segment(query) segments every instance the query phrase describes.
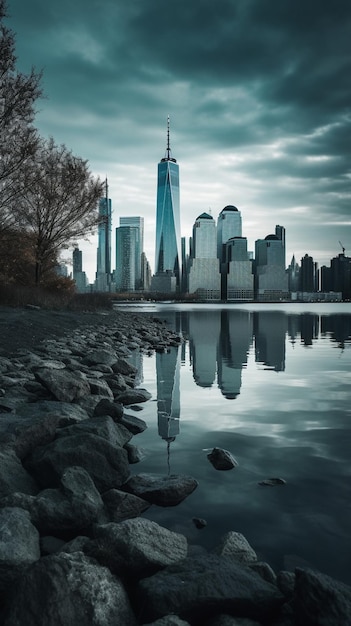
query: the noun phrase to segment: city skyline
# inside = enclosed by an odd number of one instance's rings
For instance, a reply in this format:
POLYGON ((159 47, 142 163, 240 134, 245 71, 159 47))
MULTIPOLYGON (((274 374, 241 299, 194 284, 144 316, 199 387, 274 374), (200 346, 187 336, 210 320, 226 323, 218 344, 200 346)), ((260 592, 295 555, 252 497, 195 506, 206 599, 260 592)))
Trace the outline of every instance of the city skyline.
MULTIPOLYGON (((28 73, 32 65, 43 70, 43 86, 46 98, 37 103, 38 113, 36 123, 42 135, 52 137, 89 162, 93 174, 108 178, 113 209, 112 234, 120 216, 139 215, 145 218, 145 252, 154 272, 157 176, 155 169, 163 150, 166 119, 169 113, 172 124, 172 146, 181 170, 180 215, 182 236, 189 237, 196 218, 206 211, 216 218, 225 206, 234 205, 241 213, 249 250, 253 251, 255 241, 273 232, 276 224, 285 225, 287 265, 294 253, 298 262, 307 252, 321 267, 345 248, 351 254, 350 183, 349 147, 350 107, 349 79, 351 14, 348 1, 306 1, 263 4, 257 0, 220 0, 216 4, 203 0, 200 8, 181 0, 172 8, 172 19, 158 8, 157 1, 107 4, 98 13, 94 2, 76 3, 36 0, 24 6, 22 0, 8 0, 8 25, 16 34, 17 68, 28 73)), ((97 235, 87 243, 79 241, 85 269, 92 283, 96 268, 97 235)))

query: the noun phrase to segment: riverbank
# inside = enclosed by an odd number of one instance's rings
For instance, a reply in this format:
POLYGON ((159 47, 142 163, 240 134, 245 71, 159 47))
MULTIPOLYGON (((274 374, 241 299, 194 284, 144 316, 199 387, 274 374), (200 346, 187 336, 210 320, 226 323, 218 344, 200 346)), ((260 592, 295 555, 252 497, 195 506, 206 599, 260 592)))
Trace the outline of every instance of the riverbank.
POLYGON ((180 341, 179 337, 151 315, 117 311, 91 314, 48 312, 37 309, 0 311, 0 337, 3 341, 0 354, 0 477, 0 602, 4 626, 18 624, 54 626, 64 623, 98 625, 156 623, 160 626, 188 624, 205 626, 264 625, 287 626, 320 624, 337 626, 351 623, 351 588, 320 574, 299 568, 294 572, 274 572, 267 563, 258 563, 255 551, 233 527, 212 553, 189 544, 183 535, 168 530, 142 517, 143 511, 150 506, 174 506, 193 492, 197 485, 189 476, 161 476, 138 474, 138 434, 148 425, 134 414, 133 407, 151 398, 147 391, 136 388, 136 369, 132 363, 134 353, 166 350, 180 341))

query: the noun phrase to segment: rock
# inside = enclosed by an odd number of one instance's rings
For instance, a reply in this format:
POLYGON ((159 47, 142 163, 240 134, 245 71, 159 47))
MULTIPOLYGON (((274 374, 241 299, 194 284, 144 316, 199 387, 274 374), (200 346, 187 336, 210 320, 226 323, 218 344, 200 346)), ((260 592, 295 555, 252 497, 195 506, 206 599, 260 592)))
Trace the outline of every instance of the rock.
POLYGON ((283 570, 278 573, 276 582, 279 589, 285 597, 289 600, 293 597, 294 590, 295 586, 295 573, 283 570))
POLYGON ((16 506, 28 511, 32 522, 41 534, 53 534, 61 536, 69 531, 78 533, 86 531, 98 518, 104 506, 101 497, 89 475, 80 467, 70 467, 62 474, 60 488, 43 490, 35 497, 19 493, 15 493, 5 499, 2 503, 8 506, 16 506))
POLYGON ((128 389, 128 386, 123 376, 119 374, 115 374, 112 376, 105 376, 104 378, 111 389, 115 397, 116 396, 117 396, 128 389))
POLYGON ((89 366, 94 365, 106 365, 111 367, 117 362, 118 358, 116 352, 112 350, 104 349, 94 349, 96 350, 91 350, 83 360, 83 363, 89 366))
POLYGON ((127 453, 124 449, 113 445, 101 437, 87 433, 83 433, 59 438, 47 445, 36 448, 30 456, 26 458, 25 465, 43 487, 56 486, 64 470, 71 466, 81 466, 86 470, 93 480, 98 490, 102 493, 112 488, 120 487, 127 479, 130 474, 127 453))
POLYGON ((98 416, 87 420, 78 424, 57 430, 57 437, 65 437, 77 434, 88 433, 101 437, 105 439, 115 446, 123 447, 132 438, 132 434, 126 427, 121 424, 115 423, 111 417, 107 416, 98 416))
POLYGON ((40 544, 41 556, 45 556, 59 552, 66 544, 65 541, 56 537, 47 535, 49 536, 44 536, 40 538, 40 544))
POLYGON ((38 493, 38 487, 32 477, 26 472, 21 463, 14 450, 8 447, 0 448, 0 499, 14 492, 19 491, 23 493, 33 495, 38 493))
POLYGON ((140 497, 116 489, 112 489, 104 493, 102 497, 105 507, 105 513, 108 519, 107 521, 116 522, 140 516, 142 512, 146 510, 150 507, 150 503, 140 497))
POLYGON ((26 624, 26 626, 37 626, 43 624, 47 626, 75 625, 112 626, 119 623, 125 626, 136 626, 136 621, 127 594, 121 582, 111 574, 107 568, 101 567, 81 553, 77 552, 72 554, 64 553, 44 557, 29 568, 25 574, 21 577, 8 601, 3 621, 3 626, 13 626, 17 624, 26 624))
POLYGON ((222 614, 217 616, 212 620, 205 625, 208 626, 261 626, 261 622, 247 618, 243 617, 236 617, 228 615, 222 614))
POLYGON ((117 421, 124 426, 134 435, 138 434, 146 430, 147 426, 145 421, 133 415, 124 413, 122 417, 117 421))
POLYGON ((122 487, 122 489, 140 497, 151 503, 161 506, 174 506, 178 504, 182 501, 194 491, 199 484, 194 478, 184 475, 173 475, 165 476, 154 474, 148 474, 144 473, 132 476, 122 487))
POLYGON ((259 482, 258 484, 261 486, 272 486, 285 485, 286 483, 286 481, 284 479, 280 478, 270 478, 259 482))
POLYGON ((136 403, 140 403, 145 402, 151 398, 152 396, 148 391, 144 389, 139 388, 137 389, 131 389, 124 392, 117 396, 117 401, 125 405, 132 405, 136 403))
POLYGON ((274 571, 268 563, 255 561, 250 563, 249 564, 250 568, 256 572, 265 580, 273 584, 277 584, 277 577, 274 571))
POLYGON ((119 358, 112 366, 113 371, 117 374, 119 374, 129 376, 135 376, 137 373, 137 368, 133 365, 123 358, 119 358))
POLYGON ((112 391, 105 380, 97 379, 92 379, 88 377, 88 381, 90 386, 90 390, 91 394, 95 395, 99 395, 101 397, 105 397, 111 400, 113 400, 114 396, 112 391))
POLYGON ((23 568, 34 562, 40 558, 39 533, 31 522, 28 512, 18 508, 6 507, 0 510, 0 592, 7 590, 10 585, 22 572, 23 568))
POLYGON ((215 469, 220 470, 229 470, 234 468, 238 466, 238 462, 236 460, 229 451, 216 447, 207 455, 207 457, 215 469))
POLYGON ((138 447, 132 444, 128 443, 127 442, 124 446, 124 447, 127 452, 128 456, 128 460, 130 464, 135 464, 142 461, 145 457, 146 456, 144 452, 138 447))
POLYGON ((201 518, 196 518, 195 516, 192 520, 194 524, 197 529, 202 529, 207 526, 207 521, 201 518))
POLYGON ((94 412, 94 416, 110 415, 114 421, 118 421, 123 415, 124 411, 123 405, 120 403, 114 402, 108 399, 103 398, 99 402, 95 407, 94 412))
POLYGON ((149 577, 139 581, 137 589, 137 598, 139 606, 143 607, 142 618, 144 622, 154 620, 163 616, 173 613, 191 622, 196 618, 196 624, 203 624, 212 616, 222 613, 236 614, 268 623, 279 611, 284 599, 275 586, 266 582, 248 567, 230 558, 208 554, 185 559, 164 569, 149 577))
POLYGON ((187 554, 187 539, 182 535, 168 530, 149 520, 141 518, 135 518, 116 523, 95 526, 94 533, 98 550, 95 555, 98 560, 109 567, 113 572, 121 576, 143 577, 151 574, 166 566, 185 558, 187 554))
POLYGON ((68 370, 44 368, 40 368, 34 372, 35 377, 45 388, 49 390, 56 399, 63 402, 75 402, 81 398, 83 398, 90 393, 90 387, 88 382, 79 371, 74 374, 68 370))
POLYGON ((295 571, 296 578, 293 599, 294 616, 298 624, 313 624, 313 626, 343 626, 347 624, 351 624, 351 587, 335 580, 326 575, 315 571, 296 568, 295 571))
POLYGON ((250 563, 257 560, 257 555, 246 539, 241 533, 230 531, 222 537, 219 545, 215 548, 214 552, 219 555, 233 557, 237 561, 243 563, 250 563))

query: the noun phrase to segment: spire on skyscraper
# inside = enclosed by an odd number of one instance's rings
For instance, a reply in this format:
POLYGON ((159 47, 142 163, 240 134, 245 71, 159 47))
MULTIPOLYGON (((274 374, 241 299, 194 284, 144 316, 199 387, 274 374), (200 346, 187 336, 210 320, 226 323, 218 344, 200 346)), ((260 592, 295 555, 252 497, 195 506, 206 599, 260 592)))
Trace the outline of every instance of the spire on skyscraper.
POLYGON ((171 161, 176 163, 176 159, 171 157, 170 138, 170 117, 168 114, 167 119, 167 144, 166 149, 165 158, 160 161, 171 161))

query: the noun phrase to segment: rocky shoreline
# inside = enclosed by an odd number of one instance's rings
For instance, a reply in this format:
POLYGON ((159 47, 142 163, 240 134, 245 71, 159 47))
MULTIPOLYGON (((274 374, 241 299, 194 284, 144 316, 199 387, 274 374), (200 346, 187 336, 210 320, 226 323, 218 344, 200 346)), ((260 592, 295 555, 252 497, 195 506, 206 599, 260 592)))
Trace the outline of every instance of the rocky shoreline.
POLYGON ((150 400, 149 392, 136 386, 136 369, 129 360, 133 352, 165 351, 182 340, 163 323, 150 315, 119 312, 104 314, 50 314, 34 309, 7 313, 0 310, 0 457, 0 623, 6 626, 116 625, 201 626, 345 626, 351 623, 351 588, 321 573, 302 568, 275 573, 267 563, 259 562, 254 550, 239 532, 228 532, 211 553, 188 543, 186 538, 142 517, 143 512, 150 506, 175 506, 195 490, 198 482, 190 476, 138 474, 135 468, 140 458, 136 436, 148 426, 143 420, 128 412, 128 408, 150 400))

